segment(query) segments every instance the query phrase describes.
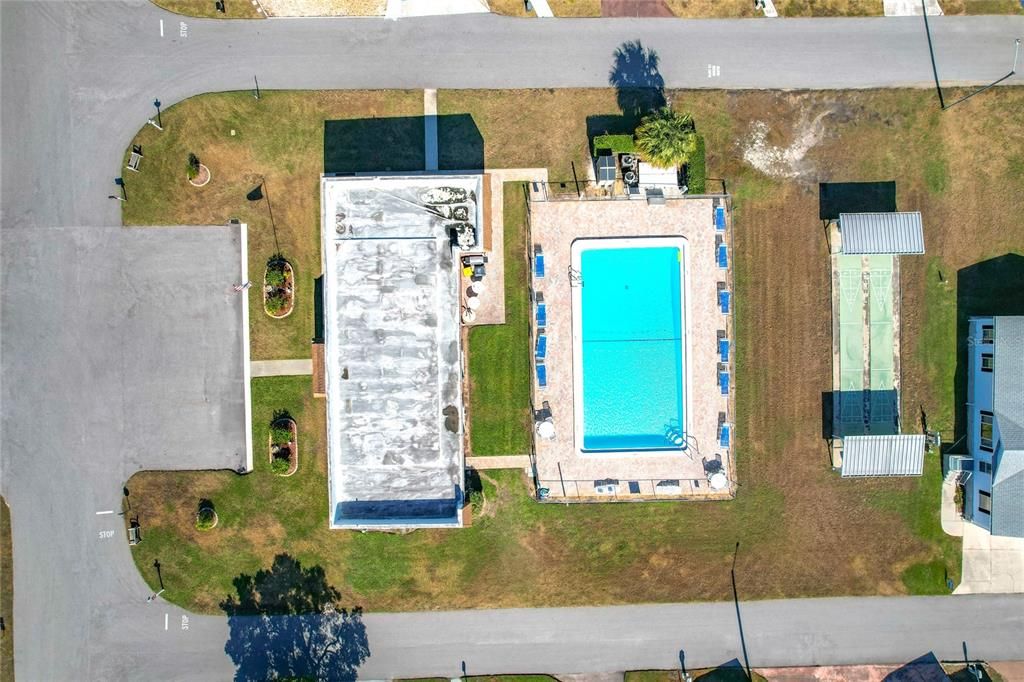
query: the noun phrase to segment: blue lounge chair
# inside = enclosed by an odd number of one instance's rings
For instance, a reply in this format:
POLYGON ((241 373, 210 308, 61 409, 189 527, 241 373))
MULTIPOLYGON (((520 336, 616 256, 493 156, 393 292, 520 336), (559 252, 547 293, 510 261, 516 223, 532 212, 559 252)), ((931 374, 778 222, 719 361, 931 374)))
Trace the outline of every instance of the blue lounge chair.
POLYGON ((718 350, 720 357, 720 361, 723 363, 728 363, 729 359, 729 355, 730 343, 728 339, 718 339, 718 350))
POLYGON ((729 391, 729 373, 726 371, 720 371, 718 375, 718 379, 721 392, 722 395, 728 395, 729 391))
POLYGON ((534 246, 534 274, 537 279, 543 279, 545 276, 545 270, 544 255, 539 245, 534 246))
POLYGON ((723 269, 727 269, 728 265, 728 261, 727 248, 726 244, 722 243, 717 245, 717 263, 719 268, 723 269))
POLYGON ((545 388, 547 385, 546 366, 542 363, 535 364, 538 384, 539 388, 545 388))
POLYGON ((536 324, 539 329, 546 329, 546 305, 541 294, 538 293, 536 305, 536 324))
POLYGON ((714 216, 715 227, 717 232, 724 232, 726 227, 725 214, 725 210, 723 206, 715 207, 714 216))
POLYGON ((718 302, 721 312, 726 315, 730 313, 730 301, 731 295, 729 291, 724 289, 718 291, 718 302))
POLYGON ((719 430, 719 441, 720 447, 729 447, 730 443, 730 427, 727 425, 722 425, 719 430))
POLYGON ((544 360, 546 356, 547 337, 543 334, 539 334, 537 337, 535 353, 535 358, 538 360, 544 360))

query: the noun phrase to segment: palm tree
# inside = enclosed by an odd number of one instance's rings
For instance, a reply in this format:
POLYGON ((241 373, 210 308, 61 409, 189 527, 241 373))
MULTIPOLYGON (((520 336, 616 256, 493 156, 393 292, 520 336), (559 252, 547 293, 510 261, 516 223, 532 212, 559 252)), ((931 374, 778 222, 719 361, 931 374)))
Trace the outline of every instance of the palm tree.
POLYGON ((668 105, 643 118, 636 132, 636 147, 643 159, 656 167, 667 168, 687 163, 697 147, 697 138, 691 114, 677 112, 668 105))

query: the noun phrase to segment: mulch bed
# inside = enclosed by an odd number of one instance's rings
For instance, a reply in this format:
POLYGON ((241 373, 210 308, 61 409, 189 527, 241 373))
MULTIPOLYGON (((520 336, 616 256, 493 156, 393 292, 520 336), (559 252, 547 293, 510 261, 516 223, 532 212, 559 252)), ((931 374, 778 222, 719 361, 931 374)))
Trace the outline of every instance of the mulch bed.
POLYGON ((291 314, 294 307, 294 272, 292 266, 286 261, 282 260, 275 263, 268 264, 264 279, 264 304, 266 313, 276 319, 284 318, 291 314), (267 283, 267 273, 277 265, 282 265, 284 270, 284 283, 279 286, 273 286, 267 283), (268 306, 268 302, 275 296, 282 296, 285 302, 283 308, 273 313, 268 306))

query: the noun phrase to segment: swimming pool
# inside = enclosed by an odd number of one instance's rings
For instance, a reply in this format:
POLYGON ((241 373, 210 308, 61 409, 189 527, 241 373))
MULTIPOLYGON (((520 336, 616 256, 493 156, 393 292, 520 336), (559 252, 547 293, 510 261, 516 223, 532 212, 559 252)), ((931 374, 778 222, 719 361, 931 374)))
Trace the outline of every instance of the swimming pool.
POLYGON ((573 356, 577 447, 586 452, 623 452, 686 448, 688 376, 686 357, 686 291, 688 249, 685 238, 654 238, 586 239, 573 242, 571 258, 583 284, 573 290, 573 356))

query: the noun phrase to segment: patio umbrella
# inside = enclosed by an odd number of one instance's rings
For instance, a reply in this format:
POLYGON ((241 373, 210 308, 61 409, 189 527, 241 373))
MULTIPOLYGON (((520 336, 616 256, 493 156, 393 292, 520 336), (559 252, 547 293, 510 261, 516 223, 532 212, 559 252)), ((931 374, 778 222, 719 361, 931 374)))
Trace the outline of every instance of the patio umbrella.
POLYGON ((536 428, 538 436, 547 440, 552 440, 555 436, 555 428, 553 422, 548 420, 546 420, 539 423, 536 428))

